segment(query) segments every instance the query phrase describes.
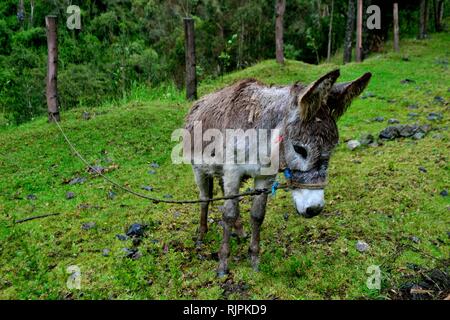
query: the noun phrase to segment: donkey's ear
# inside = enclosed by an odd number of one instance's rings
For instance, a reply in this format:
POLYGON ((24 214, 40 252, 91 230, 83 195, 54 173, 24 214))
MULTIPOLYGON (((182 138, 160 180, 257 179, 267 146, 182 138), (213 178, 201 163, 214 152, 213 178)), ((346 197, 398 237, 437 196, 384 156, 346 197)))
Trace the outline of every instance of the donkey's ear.
POLYGON ((333 86, 340 74, 340 70, 335 70, 330 72, 308 86, 302 91, 298 97, 298 104, 300 111, 300 116, 302 120, 307 121, 313 118, 317 112, 327 101, 329 95, 333 86))
POLYGON ((365 89, 370 81, 372 74, 370 73, 366 73, 361 77, 351 82, 336 84, 334 85, 328 98, 327 104, 330 109, 331 114, 336 120, 344 114, 350 105, 353 99, 360 95, 365 89))

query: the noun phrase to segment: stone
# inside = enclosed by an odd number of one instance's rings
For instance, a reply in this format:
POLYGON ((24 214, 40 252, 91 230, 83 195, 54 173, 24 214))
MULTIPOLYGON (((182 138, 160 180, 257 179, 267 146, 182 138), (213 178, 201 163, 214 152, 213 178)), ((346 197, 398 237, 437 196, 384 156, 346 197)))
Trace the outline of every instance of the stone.
POLYGON ((381 139, 388 140, 392 140, 398 137, 399 137, 399 131, 398 127, 394 126, 389 126, 380 132, 379 137, 381 139))
POLYGON ((138 250, 134 248, 133 249, 127 248, 123 248, 122 250, 127 258, 136 259, 140 258, 143 255, 139 254, 138 256, 138 250))
POLYGON ((357 140, 351 140, 347 142, 347 146, 349 150, 354 150, 360 146, 362 144, 357 140))
POLYGON ((396 124, 400 123, 400 121, 396 119, 392 118, 388 120, 388 124, 396 124))
POLYGON ((110 254, 110 249, 105 248, 105 249, 102 250, 102 254, 104 257, 108 257, 110 254))
POLYGON ((69 200, 74 199, 75 197, 75 193, 73 192, 67 192, 66 195, 66 199, 69 200))
POLYGON ((159 168, 160 167, 159 164, 155 163, 157 162, 153 162, 149 165, 153 168, 159 168))
POLYGON ((85 223, 82 225, 82 229, 86 231, 92 229, 96 227, 96 223, 94 222, 87 222, 89 223, 85 223))
POLYGON ((376 95, 375 94, 370 92, 368 92, 364 93, 361 97, 361 99, 364 99, 376 97, 376 95))
POLYGON ((429 113, 428 117, 427 115, 427 120, 432 121, 438 121, 443 119, 443 117, 442 113, 437 113, 431 112, 433 113, 429 113))
POLYGON ((129 239, 129 237, 125 235, 121 234, 117 234, 116 237, 117 239, 121 241, 125 241, 129 239))
POLYGON ((403 84, 409 84, 416 83, 416 81, 411 79, 403 79, 405 80, 401 80, 400 83, 403 84))
POLYGON ((97 165, 96 166, 92 166, 88 168, 88 173, 93 174, 101 174, 105 172, 105 168, 101 166, 97 165))
POLYGON ((417 169, 420 171, 424 173, 427 173, 426 167, 425 169, 423 166, 421 166, 417 169))
POLYGON ((445 197, 449 196, 447 195, 449 194, 447 189, 445 189, 441 191, 440 194, 441 196, 445 197))
POLYGON ((402 126, 399 126, 399 135, 402 137, 412 137, 418 129, 418 126, 416 125, 406 125, 402 126))
POLYGON ((144 186, 140 189, 142 189, 146 191, 153 191, 153 187, 149 186, 144 186))
POLYGON ((358 240, 356 244, 356 249, 360 252, 364 252, 368 251, 370 247, 369 244, 368 245, 365 241, 359 240, 358 240))
POLYGON ((86 181, 86 178, 82 177, 77 177, 75 178, 70 181, 69 180, 69 185, 82 184, 86 181))
POLYGON ((366 146, 371 144, 374 143, 375 140, 373 135, 371 134, 366 134, 362 136, 360 140, 361 145, 365 145, 366 146))
POLYGON ((434 102, 437 103, 441 104, 445 104, 445 99, 443 97, 439 96, 435 96, 434 98, 434 102))
POLYGON ((147 227, 148 226, 137 223, 133 223, 128 229, 126 236, 131 237, 139 237, 137 238, 143 237, 145 231, 147 227))
POLYGON ((420 140, 424 138, 425 136, 426 135, 422 132, 418 132, 414 134, 412 138, 415 140, 420 140))
POLYGON ((83 120, 90 120, 91 118, 91 116, 89 112, 83 112, 82 115, 83 120))
POLYGON ((377 122, 384 122, 385 120, 385 118, 381 116, 378 116, 374 118, 373 117, 372 121, 377 122))
POLYGON ((108 199, 112 200, 116 197, 116 193, 112 191, 109 191, 108 194, 108 199))
POLYGON ((28 196, 27 194, 27 200, 37 200, 37 196, 33 194, 29 194, 28 196))

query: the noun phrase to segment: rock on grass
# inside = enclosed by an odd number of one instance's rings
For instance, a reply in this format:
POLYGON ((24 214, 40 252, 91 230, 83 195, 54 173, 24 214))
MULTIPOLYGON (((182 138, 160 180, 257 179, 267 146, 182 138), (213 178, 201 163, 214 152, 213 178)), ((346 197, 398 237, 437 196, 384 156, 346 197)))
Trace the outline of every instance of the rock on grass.
POLYGON ((129 237, 139 237, 137 238, 143 237, 144 234, 147 227, 147 225, 143 225, 138 223, 134 223, 129 227, 127 233, 125 234, 129 237))
POLYGON ((92 229, 96 227, 96 223, 94 222, 87 222, 89 223, 85 223, 82 225, 82 229, 86 231, 92 229))
POLYGON ((396 126, 390 126, 382 130, 379 135, 379 138, 385 140, 393 140, 397 138, 408 138, 413 137, 416 139, 421 139, 425 137, 427 133, 431 130, 431 125, 398 125, 396 126))
POLYGON ((443 119, 443 117, 442 113, 437 113, 431 112, 433 113, 429 113, 429 115, 427 117, 428 120, 431 121, 439 121, 443 119))
POLYGON ((75 193, 73 192, 67 192, 66 195, 66 199, 69 200, 74 199, 75 197, 75 193))
POLYGON ((349 150, 354 150, 360 146, 361 146, 361 143, 357 140, 351 140, 347 142, 347 146, 349 150))
POLYGON ((362 253, 368 251, 370 247, 369 244, 368 245, 365 241, 359 240, 358 240, 356 244, 356 249, 360 252, 362 253))
POLYGON ((417 169, 420 171, 424 173, 427 173, 427 169, 425 167, 421 166, 417 169))

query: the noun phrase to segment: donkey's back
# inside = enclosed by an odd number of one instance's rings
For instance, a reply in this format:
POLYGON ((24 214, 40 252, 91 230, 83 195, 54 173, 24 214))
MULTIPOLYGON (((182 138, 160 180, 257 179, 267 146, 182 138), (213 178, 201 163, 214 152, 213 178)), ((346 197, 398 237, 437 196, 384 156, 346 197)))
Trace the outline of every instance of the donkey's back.
POLYGON ((246 130, 252 128, 264 128, 269 129, 278 123, 276 121, 281 119, 284 107, 292 100, 292 86, 268 86, 257 80, 251 78, 239 81, 220 90, 205 96, 195 103, 188 114, 186 120, 186 129, 192 131, 195 122, 201 122, 203 130, 212 129, 224 130, 227 129, 241 129, 246 130))

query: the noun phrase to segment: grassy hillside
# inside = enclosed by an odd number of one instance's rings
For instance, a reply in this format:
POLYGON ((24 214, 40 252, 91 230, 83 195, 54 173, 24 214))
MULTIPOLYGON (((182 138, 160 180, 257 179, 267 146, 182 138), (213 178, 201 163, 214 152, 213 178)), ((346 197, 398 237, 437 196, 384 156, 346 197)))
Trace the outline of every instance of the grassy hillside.
MULTIPOLYGON (((373 72, 373 79, 362 99, 358 98, 339 123, 341 139, 330 164, 325 213, 309 221, 297 216, 289 194, 281 191, 269 201, 268 210, 262 232, 261 272, 254 273, 247 258, 248 241, 232 240, 231 274, 225 280, 214 277, 221 235, 219 202, 213 205, 209 232, 203 250, 196 250, 194 241, 199 213, 197 205, 155 205, 114 189, 103 180, 88 173, 86 167, 74 158, 55 127, 41 118, 19 127, 0 129, 0 298, 49 299, 154 299, 193 298, 197 299, 246 298, 254 299, 389 298, 402 283, 413 280, 420 270, 448 265, 450 198, 439 194, 450 187, 449 154, 449 124, 450 76, 448 67, 450 34, 439 34, 426 41, 404 41, 401 54, 391 53, 373 56, 363 63, 343 66, 341 81, 353 79, 368 71, 373 72), (379 146, 348 150, 344 141, 370 133, 375 136, 386 127, 389 118, 397 118, 402 124, 431 123, 433 130, 422 140, 404 139, 385 142, 379 146), (138 247, 141 256, 137 259, 126 258, 123 248, 132 248, 132 240, 120 241, 115 235, 125 233, 128 226, 136 222, 150 225, 145 237, 138 247), (371 265, 379 265, 382 273, 382 290, 368 290, 366 269, 371 265), (69 290, 66 286, 68 275, 66 267, 77 265, 81 271, 81 290, 69 290), (14 225, 13 220, 47 213, 61 213, 57 216, 14 225), (355 248, 358 240, 368 242, 370 249, 362 253, 355 248), (444 119, 435 121, 426 120, 430 112, 442 113, 444 119), (77 177, 86 177, 85 183, 72 185, 67 182, 77 177), (75 198, 66 200, 67 192, 73 192, 75 198), (371 121, 376 117, 385 117, 383 122, 371 121), (401 84, 403 79, 411 79, 413 83, 401 84)), ((195 198, 197 194, 190 167, 185 165, 173 166, 170 160, 172 130, 181 127, 189 106, 176 91, 169 90, 158 92, 137 91, 129 102, 117 105, 109 104, 89 111, 90 119, 80 109, 64 112, 62 125, 75 145, 91 162, 112 169, 106 175, 136 190, 146 186, 154 187, 151 195, 171 195, 175 198, 195 198), (150 165, 155 162, 161 166, 155 169, 150 165)), ((204 94, 240 78, 255 77, 267 83, 285 84, 297 81, 308 82, 337 66, 332 64, 315 66, 289 60, 283 69, 273 61, 265 61, 248 69, 228 75, 219 81, 201 84, 200 93, 204 94)), ((240 207, 248 231, 250 200, 245 198, 240 207)))

